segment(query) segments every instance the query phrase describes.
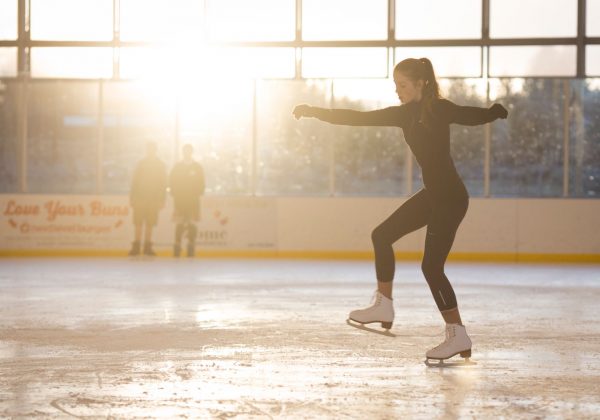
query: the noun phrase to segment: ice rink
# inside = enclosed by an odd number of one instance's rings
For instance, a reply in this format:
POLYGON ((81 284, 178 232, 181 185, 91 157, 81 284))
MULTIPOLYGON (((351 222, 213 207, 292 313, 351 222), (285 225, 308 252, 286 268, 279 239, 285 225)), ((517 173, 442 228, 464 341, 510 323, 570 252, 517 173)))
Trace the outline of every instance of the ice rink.
POLYGON ((455 286, 463 319, 472 338, 475 365, 442 369, 428 367, 423 364, 425 351, 443 341, 443 324, 417 262, 397 263, 393 338, 349 327, 345 322, 348 311, 367 305, 374 290, 374 269, 371 261, 200 260, 158 260, 97 259, 2 259, 0 265, 0 417, 128 418, 152 416, 170 418, 494 418, 600 418, 600 268, 596 265, 448 264, 446 272, 455 286))

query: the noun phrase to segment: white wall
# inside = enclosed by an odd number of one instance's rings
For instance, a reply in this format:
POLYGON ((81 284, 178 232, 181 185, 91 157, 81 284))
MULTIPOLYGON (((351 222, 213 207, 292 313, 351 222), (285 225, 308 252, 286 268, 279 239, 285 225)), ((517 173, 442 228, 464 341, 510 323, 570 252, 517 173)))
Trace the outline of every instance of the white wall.
MULTIPOLYGON (((504 254, 585 254, 600 255, 600 200, 554 199, 482 199, 472 198, 465 218, 458 232, 453 249, 453 253, 504 254)), ((278 244, 281 250, 371 251, 370 234, 373 228, 395 210, 406 199, 372 198, 279 198, 278 244)), ((424 241, 424 229, 399 240, 394 249, 400 252, 421 252, 424 241)))
MULTIPOLYGON (((368 257, 372 252, 371 231, 404 202, 407 198, 249 197, 205 197, 202 204, 203 216, 199 249, 214 253, 242 255, 244 251, 267 256, 327 256, 368 257)), ((517 260, 537 255, 557 261, 584 256, 584 260, 600 262, 600 200, 554 199, 490 199, 474 198, 456 237, 452 257, 517 260)), ((125 196, 76 196, 0 195, 0 255, 12 255, 25 251, 64 250, 121 252, 128 247, 132 239, 131 213, 126 213, 128 202, 125 196), (67 226, 100 226, 103 232, 56 231, 52 229, 67 226), (48 218, 48 202, 78 210, 48 218), (121 210, 100 215, 92 213, 92 203, 102 202, 103 208, 121 210), (18 206, 22 209, 38 206, 38 214, 18 214, 15 210, 18 206)), ((154 241, 158 250, 170 251, 173 235, 172 210, 170 202, 161 214, 154 241)), ((421 229, 401 239, 394 247, 400 257, 416 258, 422 252, 425 230, 421 229)))

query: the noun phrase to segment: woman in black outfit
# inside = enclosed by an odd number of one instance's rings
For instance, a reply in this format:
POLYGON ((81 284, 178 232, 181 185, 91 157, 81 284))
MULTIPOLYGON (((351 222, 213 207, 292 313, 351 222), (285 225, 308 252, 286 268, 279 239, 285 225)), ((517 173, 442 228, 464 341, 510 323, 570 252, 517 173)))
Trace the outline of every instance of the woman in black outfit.
POLYGON ((467 211, 468 203, 468 193, 456 169, 450 154, 450 124, 481 125, 507 116, 507 111, 500 103, 487 108, 461 106, 441 97, 432 64, 427 58, 416 59, 410 58, 402 61, 394 68, 394 79, 397 94, 403 105, 365 112, 342 109, 324 109, 303 104, 296 106, 293 112, 296 118, 311 117, 334 124, 357 126, 393 126, 402 128, 406 140, 422 170, 424 187, 405 202, 386 220, 372 232, 378 288, 371 306, 350 312, 349 319, 362 324, 378 322, 386 329, 391 328, 394 317, 392 297, 392 284, 395 266, 392 244, 405 235, 427 225, 422 270, 438 307, 446 323, 446 341, 426 353, 427 359, 443 360, 458 354, 467 359, 471 354, 471 341, 461 320, 454 291, 444 272, 444 265, 453 243, 458 228, 467 211))

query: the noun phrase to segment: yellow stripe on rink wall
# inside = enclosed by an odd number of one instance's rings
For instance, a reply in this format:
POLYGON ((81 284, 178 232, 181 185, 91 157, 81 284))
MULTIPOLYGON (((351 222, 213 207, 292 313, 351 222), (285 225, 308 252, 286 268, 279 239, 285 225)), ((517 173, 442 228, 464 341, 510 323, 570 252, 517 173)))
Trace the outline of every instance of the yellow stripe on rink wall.
MULTIPOLYGON (((335 260, 374 260, 374 255, 372 251, 287 251, 265 250, 204 250, 196 252, 196 256, 202 258, 251 258, 335 260)), ((475 262, 493 262, 554 263, 600 263, 600 254, 544 254, 522 253, 483 253, 458 252, 450 254, 448 261, 475 262)), ((127 257, 127 250, 83 250, 79 249, 65 250, 30 250, 0 250, 0 257, 121 257, 127 257)), ((422 257, 422 252, 395 252, 396 260, 401 261, 420 261, 422 257)), ((173 257, 170 250, 156 250, 158 257, 165 258, 173 257)))

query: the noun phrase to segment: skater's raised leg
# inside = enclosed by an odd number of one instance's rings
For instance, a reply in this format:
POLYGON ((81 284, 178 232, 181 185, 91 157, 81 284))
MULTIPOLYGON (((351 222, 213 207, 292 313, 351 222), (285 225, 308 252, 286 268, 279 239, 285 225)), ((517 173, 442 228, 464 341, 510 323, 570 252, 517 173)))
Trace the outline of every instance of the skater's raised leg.
POLYGON ((426 225, 431 210, 428 196, 426 190, 421 190, 406 201, 390 216, 373 231, 372 237, 375 253, 375 262, 378 287, 370 306, 353 311, 349 314, 349 319, 364 324, 380 322, 383 328, 389 329, 393 325, 394 315, 392 293, 395 268, 395 258, 392 246, 401 237, 426 225))
POLYGON ((395 258, 393 248, 393 244, 402 237, 409 233, 419 229, 427 224, 431 211, 431 204, 427 191, 423 189, 418 192, 411 197, 404 203, 372 232, 372 239, 375 255, 375 264, 378 287, 382 287, 380 291, 390 298, 392 290, 391 284, 385 284, 393 282, 395 271, 395 258))

